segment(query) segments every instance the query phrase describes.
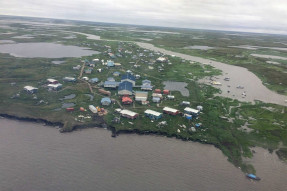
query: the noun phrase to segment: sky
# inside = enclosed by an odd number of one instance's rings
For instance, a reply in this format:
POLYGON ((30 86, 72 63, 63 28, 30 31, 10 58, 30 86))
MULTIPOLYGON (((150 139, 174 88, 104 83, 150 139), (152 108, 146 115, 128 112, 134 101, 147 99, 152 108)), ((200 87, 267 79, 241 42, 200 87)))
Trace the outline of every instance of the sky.
POLYGON ((287 0, 0 0, 0 15, 11 15, 54 18, 115 23, 145 25, 190 28, 197 29, 210 29, 253 32, 287 34, 287 0))

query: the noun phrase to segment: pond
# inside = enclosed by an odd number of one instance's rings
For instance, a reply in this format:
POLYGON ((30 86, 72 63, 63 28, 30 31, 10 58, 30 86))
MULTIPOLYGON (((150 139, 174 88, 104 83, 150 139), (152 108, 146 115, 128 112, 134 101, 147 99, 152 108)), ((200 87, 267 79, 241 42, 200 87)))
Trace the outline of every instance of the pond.
POLYGON ((182 95, 183 96, 187 97, 189 96, 189 92, 187 88, 186 87, 188 84, 184 82, 177 82, 169 81, 165 81, 162 83, 166 86, 163 88, 171 91, 179 91, 182 95))
POLYGON ((214 47, 205 46, 201 46, 195 45, 193 46, 189 46, 184 48, 187 49, 192 49, 205 50, 214 49, 214 47))
POLYGON ((4 44, 0 45, 0 53, 8 53, 13 56, 17 57, 36 58, 36 57, 51 58, 73 57, 76 57, 87 56, 95 54, 99 54, 99 52, 98 51, 94 51, 87 48, 74 46, 70 46, 53 43, 20 43, 16 44, 4 44))
POLYGON ((62 108, 67 108, 75 106, 75 104, 73 103, 63 103, 62 106, 62 108))

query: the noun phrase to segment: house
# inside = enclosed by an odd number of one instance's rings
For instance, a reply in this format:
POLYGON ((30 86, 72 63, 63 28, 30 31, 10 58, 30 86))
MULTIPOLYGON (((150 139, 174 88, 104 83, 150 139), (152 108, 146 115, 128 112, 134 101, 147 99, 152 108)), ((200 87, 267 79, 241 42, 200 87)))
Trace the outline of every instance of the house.
POLYGON ((149 109, 148 109, 144 112, 146 116, 153 120, 156 120, 162 118, 162 113, 157 112, 149 109))
POLYGON ((125 81, 132 83, 132 86, 135 86, 135 80, 136 80, 134 76, 130 73, 125 73, 127 74, 122 75, 121 82, 127 82, 125 81))
POLYGON ((111 81, 105 81, 104 83, 104 87, 107 88, 115 88, 119 86, 119 82, 111 81))
POLYGON ((115 82, 115 79, 113 77, 109 77, 108 79, 107 77, 107 81, 115 82))
POLYGON ((107 66, 110 67, 114 67, 115 66, 114 61, 108 60, 107 62, 107 66))
POLYGON ((133 85, 132 83, 128 81, 124 81, 125 82, 121 82, 119 85, 118 90, 118 94, 121 95, 132 95, 132 89, 133 85))
POLYGON ((120 72, 117 71, 113 73, 113 76, 120 76, 120 72))
POLYGON ((187 106, 191 105, 190 104, 190 102, 188 101, 182 101, 180 105, 187 106))
POLYGON ((135 75, 135 79, 140 79, 141 76, 137 74, 135 75))
POLYGON ((117 57, 112 53, 108 53, 108 55, 109 55, 111 59, 115 59, 117 57))
POLYGON ((179 111, 175 109, 168 107, 164 107, 163 110, 164 113, 172 115, 176 115, 179 114, 179 111))
POLYGON ((159 93, 160 95, 161 91, 160 89, 155 89, 154 91, 155 93, 159 93))
POLYGON ((70 82, 76 82, 76 78, 70 77, 65 77, 64 76, 63 81, 70 82))
POLYGON ((154 93, 153 92, 152 97, 157 97, 161 99, 162 99, 163 95, 162 97, 162 94, 154 93))
POLYGON ((89 109, 90 109, 92 113, 96 114, 98 112, 97 108, 92 105, 89 105, 89 109))
POLYGON ((143 84, 145 85, 141 85, 141 90, 152 91, 153 86, 152 86, 149 84, 143 84))
POLYGON ((124 117, 131 119, 134 119, 138 117, 138 113, 133 112, 129 110, 124 109, 120 111, 121 116, 124 117))
POLYGON ((167 95, 171 92, 170 91, 165 89, 164 91, 163 89, 163 94, 167 95))
POLYGON ((93 78, 88 81, 91 83, 96 83, 100 80, 97 78, 93 78))
POLYGON ((153 97, 152 100, 154 103, 159 103, 161 99, 158 97, 153 97))
POLYGON ((140 91, 136 91, 135 94, 135 100, 138 101, 147 101, 148 95, 148 93, 146 92, 140 91))
POLYGON ((38 90, 38 88, 31 86, 25 86, 24 89, 26 91, 29 93, 33 94, 37 92, 38 90))
POLYGON ((188 107, 187 106, 184 110, 185 113, 190 114, 194 116, 198 116, 200 112, 199 110, 193 109, 188 107))
POLYGON ((62 88, 62 84, 58 83, 59 84, 49 84, 47 87, 52 90, 57 91, 61 89, 62 88))
POLYGON ((101 104, 105 106, 107 106, 111 104, 111 99, 109 97, 105 97, 101 99, 101 104))
POLYGON ((47 82, 50 84, 58 84, 59 82, 57 80, 53 79, 47 79, 47 82))
POLYGON ((147 85, 145 84, 151 85, 151 81, 146 79, 142 81, 142 85, 147 85))
POLYGON ((133 103, 132 99, 131 98, 127 96, 123 96, 122 99, 122 103, 128 105, 133 103))

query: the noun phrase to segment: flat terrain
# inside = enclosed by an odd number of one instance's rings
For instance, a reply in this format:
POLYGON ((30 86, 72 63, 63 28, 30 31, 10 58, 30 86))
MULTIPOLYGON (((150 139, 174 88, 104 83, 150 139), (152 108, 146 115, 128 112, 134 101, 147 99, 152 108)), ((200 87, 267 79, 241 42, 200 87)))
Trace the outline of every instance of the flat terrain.
POLYGON ((265 103, 261 101, 239 100, 221 96, 224 92, 215 86, 201 82, 201 80, 210 79, 218 80, 218 76, 224 75, 223 71, 212 65, 180 58, 181 57, 166 54, 138 46, 136 42, 147 42, 159 47, 176 52, 222 62, 246 68, 260 78, 265 86, 276 95, 285 96, 287 87, 286 60, 273 59, 252 56, 251 54, 259 54, 274 55, 282 57, 287 56, 284 44, 287 40, 287 36, 237 33, 179 29, 144 27, 136 27, 136 30, 131 30, 131 26, 97 23, 50 20, 48 25, 47 20, 26 18, 22 19, 15 17, 0 17, 0 23, 10 27, 0 29, 0 44, 31 43, 55 43, 80 47, 91 51, 91 55, 79 57, 50 57, 37 56, 33 58, 12 56, 9 52, 0 53, 0 113, 23 117, 47 120, 64 124, 62 131, 71 131, 79 126, 93 126, 105 123, 109 126, 114 128, 115 133, 126 132, 151 133, 158 134, 215 145, 227 156, 229 161, 246 172, 256 172, 252 165, 243 161, 243 157, 252 157, 252 147, 259 146, 267 149, 271 152, 275 151, 284 161, 286 155, 287 137, 287 113, 284 104, 265 103), (152 103, 152 92, 148 92, 149 105, 143 105, 137 102, 130 105, 123 105, 116 89, 104 88, 112 93, 110 97, 114 102, 108 106, 102 106, 100 100, 106 96, 98 92, 106 78, 112 77, 117 81, 121 81, 121 76, 112 76, 116 71, 123 75, 128 70, 140 76, 133 91, 140 90, 141 81, 145 79, 150 80, 155 89, 164 89, 164 81, 185 82, 188 95, 176 90, 171 90, 171 95, 175 96, 175 100, 169 100, 166 95, 160 103, 152 103), (151 120, 143 114, 146 109, 151 109, 162 113, 162 109, 167 106, 177 109, 182 112, 186 106, 181 105, 181 101, 189 101, 191 109, 201 105, 203 109, 198 117, 191 120, 179 115, 175 116, 163 114, 163 118, 156 120, 151 120), (138 113, 139 117, 133 120, 121 117, 114 111, 118 108, 124 108, 138 113), (58 80, 64 86, 58 91, 48 91, 47 84, 48 77, 58 80), (100 116, 92 113, 87 109, 89 105, 99 106, 105 110, 100 116), (38 91, 34 94, 30 94, 24 91, 23 87, 29 85, 37 87, 38 91), (120 66, 110 67, 102 64, 111 59, 120 66), (90 83, 82 77, 98 78, 100 82, 90 83), (64 82, 63 77, 75 77, 77 82, 64 82), (63 106, 72 104, 75 110, 68 113, 63 106), (158 57, 166 57, 168 61, 164 63, 156 62, 158 57), (189 46, 207 46, 211 48, 194 47, 199 49, 190 49, 189 46), (84 34, 97 35, 101 38, 93 38, 84 34), (113 123, 115 117, 120 118, 120 123, 113 123), (89 68, 93 69, 90 75, 84 71, 89 68), (201 124, 200 128, 193 129, 197 124, 201 124), (76 94, 67 99, 63 98, 72 94, 76 94), (241 45, 250 45, 246 47, 233 47, 241 45), (93 62, 94 58, 104 62, 93 62), (80 64, 79 70, 72 68, 80 64), (276 62, 280 64, 271 64, 266 61, 276 62), (79 111, 81 106, 87 111, 79 111), (110 53, 115 54, 113 58, 110 53), (92 53, 97 50, 97 54, 92 53))

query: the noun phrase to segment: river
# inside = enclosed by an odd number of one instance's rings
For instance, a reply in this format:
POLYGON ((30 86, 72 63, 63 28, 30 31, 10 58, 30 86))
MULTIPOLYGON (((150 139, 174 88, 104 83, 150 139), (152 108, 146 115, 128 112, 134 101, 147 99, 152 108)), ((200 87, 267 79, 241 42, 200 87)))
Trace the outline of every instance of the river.
POLYGON ((168 138, 160 136, 142 135, 121 135, 113 139, 109 131, 97 128, 80 130, 70 133, 61 134, 55 128, 35 123, 17 121, 0 118, 0 191, 14 190, 29 191, 35 190, 48 191, 60 191, 65 190, 76 191, 83 190, 87 191, 102 190, 165 190, 202 190, 239 191, 243 190, 274 191, 281 191, 286 189, 287 175, 287 166, 278 160, 277 156, 258 148, 253 160, 258 160, 255 165, 258 175, 263 179, 259 182, 249 181, 240 170, 233 166, 221 152, 213 146, 190 142, 186 142, 172 138, 168 138))
MULTIPOLYGON (((256 75, 245 68, 237 66, 227 64, 199 57, 193 56, 171 51, 161 48, 156 47, 149 43, 142 42, 126 41, 135 43, 139 46, 144 49, 148 49, 153 51, 160 52, 167 55, 174 55, 183 59, 197 62, 210 65, 222 71, 222 75, 218 76, 217 77, 216 81, 220 82, 222 85, 216 87, 221 89, 222 93, 221 92, 220 96, 227 97, 233 99, 237 99, 240 101, 254 102, 256 100, 262 101, 268 103, 272 103, 287 106, 287 96, 281 95, 275 92, 268 89, 256 75), (223 80, 227 77, 231 79, 228 81, 223 80), (238 86, 244 87, 244 89, 237 89, 238 86), (243 93, 247 96, 242 96, 243 93)), ((77 33, 79 34, 87 36, 88 39, 105 40, 100 38, 100 36, 84 33, 77 33)), ((207 84, 209 84, 209 79, 205 79, 200 81, 207 84)), ((109 41, 115 41, 113 40, 106 40, 109 41)), ((73 33, 75 32, 69 31, 67 31, 73 33)))

